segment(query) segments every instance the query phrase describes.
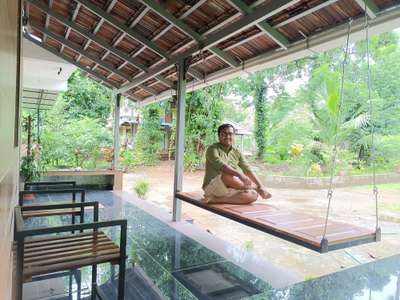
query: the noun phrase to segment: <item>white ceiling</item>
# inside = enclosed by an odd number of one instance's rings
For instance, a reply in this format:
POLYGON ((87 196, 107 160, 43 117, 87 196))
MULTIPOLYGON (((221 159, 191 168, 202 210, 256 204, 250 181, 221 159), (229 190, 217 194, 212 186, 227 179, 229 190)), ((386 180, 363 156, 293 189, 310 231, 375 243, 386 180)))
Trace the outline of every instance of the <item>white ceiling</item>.
POLYGON ((55 91, 63 91, 67 89, 67 81, 70 76, 76 67, 68 63, 49 52, 39 47, 26 39, 23 39, 23 88, 43 89, 55 91))

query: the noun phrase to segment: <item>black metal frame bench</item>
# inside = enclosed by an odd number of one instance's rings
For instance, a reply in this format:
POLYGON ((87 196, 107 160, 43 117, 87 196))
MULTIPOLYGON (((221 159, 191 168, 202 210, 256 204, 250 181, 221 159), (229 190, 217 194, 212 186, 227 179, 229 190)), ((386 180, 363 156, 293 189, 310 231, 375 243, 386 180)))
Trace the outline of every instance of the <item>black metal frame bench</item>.
MULTIPOLYGON (((62 215, 72 215, 72 224, 75 224, 75 217, 79 215, 82 223, 84 218, 84 215, 80 209, 71 208, 67 209, 67 208, 55 210, 54 209, 50 210, 45 209, 45 206, 43 206, 43 210, 37 210, 39 209, 31 210, 28 209, 23 211, 23 218, 38 217, 45 217, 57 215, 61 216, 62 215)), ((85 203, 85 190, 81 189, 72 188, 70 189, 42 190, 26 191, 20 191, 19 196, 19 206, 24 207, 31 207, 24 204, 24 195, 32 193, 35 194, 63 194, 67 193, 72 195, 71 200, 72 203, 76 203, 76 193, 80 194, 80 203, 85 203)))
POLYGON ((124 300, 127 222, 126 219, 98 222, 99 206, 98 202, 82 202, 80 203, 70 203, 28 206, 22 207, 18 205, 15 209, 15 222, 16 260, 17 300, 22 300, 22 293, 23 283, 31 280, 33 276, 41 275, 68 270, 72 270, 87 266, 92 266, 92 299, 95 299, 97 292, 97 264, 108 262, 115 264, 119 264, 119 275, 118 300, 124 300), (69 208, 79 208, 84 212, 85 207, 93 206, 94 222, 44 228, 30 229, 24 229, 23 211, 47 210, 69 208), (120 244, 119 246, 98 229, 113 226, 119 226, 121 231, 120 238, 120 244), (45 235, 59 233, 75 232, 76 230, 81 232, 77 234, 71 233, 60 236, 54 236, 36 237, 39 235, 45 235))

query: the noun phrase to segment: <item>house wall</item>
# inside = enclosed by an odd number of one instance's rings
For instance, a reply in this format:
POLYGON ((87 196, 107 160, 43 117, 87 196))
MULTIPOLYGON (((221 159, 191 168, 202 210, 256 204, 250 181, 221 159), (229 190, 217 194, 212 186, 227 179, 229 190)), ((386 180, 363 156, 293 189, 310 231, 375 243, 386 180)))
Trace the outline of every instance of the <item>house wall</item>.
POLYGON ((13 231, 14 227, 13 222, 13 209, 16 203, 16 199, 18 180, 18 149, 15 145, 16 103, 18 67, 17 56, 18 34, 18 9, 19 1, 15 0, 1 0, 0 3, 0 267, 0 299, 12 299, 12 247, 13 231))

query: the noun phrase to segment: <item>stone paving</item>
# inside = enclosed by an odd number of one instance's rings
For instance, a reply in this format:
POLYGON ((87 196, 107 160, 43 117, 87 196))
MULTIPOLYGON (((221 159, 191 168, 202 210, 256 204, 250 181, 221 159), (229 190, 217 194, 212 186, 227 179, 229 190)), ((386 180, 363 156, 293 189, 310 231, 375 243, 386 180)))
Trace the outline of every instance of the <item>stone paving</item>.
MULTIPOLYGON (((222 239, 253 252, 266 259, 291 270, 306 279, 313 278, 370 261, 400 253, 400 211, 389 211, 388 207, 400 202, 400 193, 395 191, 381 191, 379 204, 380 212, 380 225, 382 229, 382 242, 369 244, 346 249, 334 251, 327 254, 320 254, 242 225, 185 203, 183 207, 184 218, 190 220, 199 226, 222 239)), ((365 188, 342 188, 335 190, 330 217, 335 220, 372 228, 375 226, 375 204, 370 191, 365 188)), ((142 168, 136 170, 130 173, 124 174, 124 190, 131 192, 137 180, 147 180, 150 184, 151 188, 147 196, 143 201, 150 201, 159 207, 171 211, 172 205, 173 167, 172 162, 162 162, 159 166, 142 168)), ((326 190, 276 189, 269 189, 273 196, 270 203, 284 209, 300 211, 320 216, 325 218, 327 203, 326 190)), ((202 171, 184 173, 184 191, 197 191, 201 186, 203 175, 202 171)))

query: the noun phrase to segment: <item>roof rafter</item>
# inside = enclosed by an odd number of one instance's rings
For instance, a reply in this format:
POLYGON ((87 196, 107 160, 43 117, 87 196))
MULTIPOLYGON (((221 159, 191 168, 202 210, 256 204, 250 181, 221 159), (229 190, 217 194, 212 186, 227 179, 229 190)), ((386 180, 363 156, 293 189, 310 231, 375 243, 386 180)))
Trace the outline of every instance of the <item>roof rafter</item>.
POLYGON ((120 71, 115 69, 112 65, 104 61, 102 61, 94 55, 89 52, 90 51, 85 50, 77 44, 68 40, 63 37, 59 36, 36 23, 37 22, 30 22, 31 27, 36 30, 42 33, 47 35, 51 38, 64 45, 74 51, 87 58, 91 60, 105 69, 116 74, 123 79, 130 81, 129 76, 120 71))
POLYGON ((173 57, 167 61, 152 69, 149 73, 139 76, 131 82, 121 87, 117 92, 124 92, 134 87, 169 68, 183 58, 188 57, 200 51, 201 50, 208 49, 236 34, 262 21, 291 6, 300 1, 301 0, 277 0, 268 5, 264 6, 243 17, 243 18, 221 30, 208 36, 205 40, 205 42, 202 46, 196 45, 182 53, 173 57))
MULTIPOLYGON (((179 29, 199 44, 202 45, 204 41, 203 37, 188 25, 180 19, 176 17, 166 9, 162 6, 156 2, 152 0, 140 0, 140 2, 149 7, 155 12, 167 21, 171 23, 171 24, 179 29)), ((229 65, 233 67, 239 66, 239 64, 230 54, 226 53, 222 50, 215 46, 208 49, 229 65)))
MULTIPOLYGON (((270 25, 265 21, 263 21, 255 25, 267 35, 276 43, 281 47, 285 49, 289 47, 290 43, 284 35, 283 35, 277 30, 270 25)), ((245 15, 253 12, 255 10, 249 6, 248 6, 241 0, 227 0, 230 4, 245 15)))
MULTIPOLYGON (((45 5, 41 2, 37 0, 25 0, 27 1, 47 14, 50 15, 59 22, 83 36, 87 39, 92 41, 99 45, 103 48, 108 50, 115 55, 125 61, 128 62, 136 68, 144 72, 148 72, 148 68, 142 64, 139 60, 130 57, 126 54, 120 50, 110 45, 105 41, 101 38, 98 37, 76 25, 75 23, 69 20, 63 16, 50 9, 45 5)), ((174 85, 172 81, 160 75, 157 75, 156 78, 158 80, 168 87, 173 87, 174 85)))
MULTIPOLYGON (((131 78, 126 74, 117 69, 110 64, 98 58, 97 57, 78 45, 62 37, 57 35, 42 27, 38 24, 31 22, 31 27, 36 30, 45 34, 51 38, 64 45, 74 51, 78 53, 82 56, 87 58, 91 60, 98 65, 112 73, 116 74, 123 79, 129 82, 131 78)), ((142 84, 138 86, 138 87, 152 95, 156 95, 158 93, 152 88, 142 84)), ((84 71, 87 71, 86 67, 84 71)), ((92 70, 94 73, 93 69, 92 70)))
MULTIPOLYGON (((93 33, 95 36, 100 29, 104 22, 104 19, 102 18, 100 18, 99 22, 98 22, 93 30, 93 33)), ((111 0, 107 6, 106 11, 108 13, 111 11, 117 2, 117 0, 111 0)), ((86 44, 84 46, 85 51, 89 46, 91 42, 91 40, 87 40, 86 44)), ((95 66, 91 69, 94 70, 97 66, 97 64, 95 64, 95 66)))
MULTIPOLYGON (((286 51, 270 51, 252 58, 246 61, 245 70, 252 72, 272 67, 309 56, 310 54, 310 48, 320 53, 341 45, 345 42, 348 32, 348 24, 347 22, 326 31, 319 32, 311 36, 309 40, 301 40, 296 42, 286 51)), ((388 32, 388 28, 393 29, 399 27, 400 13, 400 7, 398 6, 394 9, 388 9, 380 12, 375 19, 370 22, 371 29, 376 33, 388 32)), ((232 68, 219 70, 207 76, 207 82, 203 82, 199 81, 187 84, 187 90, 192 91, 226 80, 240 76, 243 71, 242 67, 234 69, 232 68)), ((364 39, 365 21, 362 17, 353 21, 351 32, 353 42, 364 39)), ((157 95, 157 97, 147 97, 139 104, 142 106, 166 99, 170 96, 170 91, 166 91, 157 95)))
MULTIPOLYGON (((129 28, 133 28, 136 24, 140 22, 140 21, 147 13, 150 9, 146 7, 139 13, 139 15, 134 17, 132 21, 129 25, 129 28)), ((120 36, 114 38, 114 42, 113 42, 112 46, 115 47, 121 42, 126 35, 125 31, 118 35, 120 36)), ((105 59, 110 52, 111 51, 105 51, 107 52, 103 55, 102 59, 105 59)), ((122 66, 122 67, 120 66, 117 68, 121 68, 127 63, 126 61, 121 64, 122 66)))
POLYGON ((130 37, 140 43, 144 45, 155 53, 163 58, 168 59, 169 57, 167 53, 162 49, 157 46, 151 41, 149 40, 140 33, 132 28, 130 28, 126 25, 120 22, 105 11, 98 7, 98 6, 87 0, 75 0, 80 3, 93 13, 99 17, 103 19, 122 32, 124 32, 130 37))
POLYGON ((379 9, 376 5, 373 0, 354 0, 360 7, 361 9, 365 11, 366 9, 366 12, 370 18, 375 18, 378 13, 379 13, 379 9))
MULTIPOLYGON (((327 1, 322 3, 314 7, 312 7, 304 11, 273 26, 275 28, 279 28, 284 26, 290 23, 302 18, 319 10, 335 3, 339 1, 340 0, 329 0, 327 1)), ((248 37, 233 44, 226 48, 224 49, 228 50, 232 49, 238 46, 251 40, 259 37, 265 34, 262 32, 260 32, 256 34, 248 37)), ((213 53, 205 58, 206 60, 211 58, 215 56, 214 55, 213 53)), ((192 66, 202 63, 202 61, 198 61, 194 63, 193 62, 192 66)))
MULTIPOLYGON (((71 17, 71 21, 74 22, 78 14, 79 10, 81 6, 81 4, 79 3, 77 3, 75 8, 71 17)), ((66 38, 64 39, 68 39, 71 31, 71 27, 67 27, 67 29, 64 37, 66 38)), ((60 49, 60 54, 64 49, 64 45, 62 45, 60 49)))
MULTIPOLYGON (((46 15, 45 26, 46 30, 48 28, 50 21, 50 16, 48 15, 46 15)), ((49 0, 48 5, 50 9, 52 8, 53 4, 53 0, 49 0)), ((48 35, 44 35, 43 38, 44 43, 46 42, 47 36, 48 35)))
MULTIPOLYGON (((186 17, 196 10, 199 7, 207 1, 208 0, 200 0, 190 8, 179 17, 179 19, 182 19, 186 17)), ((150 40, 154 42, 156 40, 166 33, 167 31, 173 27, 173 26, 174 25, 170 24, 167 26, 153 37, 153 38, 150 40)), ((134 57, 140 54, 145 48, 146 47, 142 47, 132 55, 134 57)))
POLYGON ((50 52, 56 56, 64 60, 73 65, 74 65, 83 71, 88 73, 95 77, 96 77, 105 82, 114 88, 118 88, 118 86, 113 82, 101 75, 96 73, 89 69, 84 68, 82 65, 72 59, 50 47, 38 41, 27 34, 24 34, 24 38, 25 38, 40 47, 50 52))

